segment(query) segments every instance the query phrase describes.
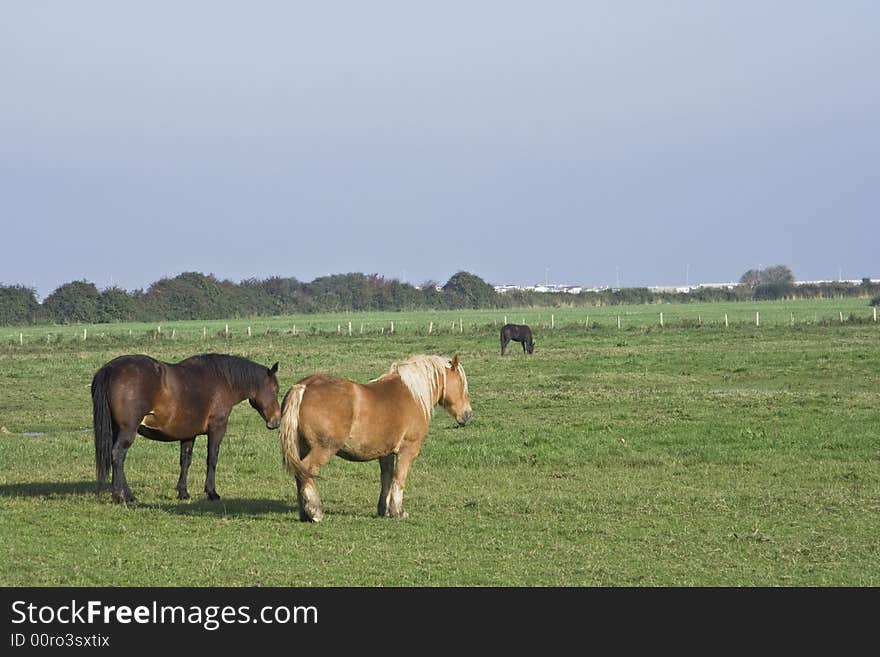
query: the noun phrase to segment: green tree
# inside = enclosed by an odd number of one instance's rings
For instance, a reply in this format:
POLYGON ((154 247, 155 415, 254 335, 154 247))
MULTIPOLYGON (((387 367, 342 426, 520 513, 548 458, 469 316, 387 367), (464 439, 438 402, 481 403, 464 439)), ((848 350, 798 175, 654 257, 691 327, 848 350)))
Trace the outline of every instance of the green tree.
POLYGON ((40 310, 40 306, 36 299, 35 290, 19 285, 5 286, 0 284, 0 324, 4 325, 33 323, 37 320, 40 310))
POLYGON ((114 286, 106 289, 101 292, 98 299, 97 312, 97 321, 104 322, 112 322, 131 321, 137 317, 137 306, 135 301, 132 296, 122 289, 114 286))
POLYGON ((212 275, 207 276, 199 272, 185 272, 173 278, 164 278, 152 284, 143 297, 144 309, 149 320, 214 319, 239 315, 233 303, 224 303, 224 289, 220 282, 212 275))
POLYGON ((59 287, 48 296, 43 303, 43 312, 52 321, 59 323, 90 323, 98 321, 98 314, 99 292, 94 284, 85 280, 66 283, 59 287))
POLYGON ((484 308, 497 306, 497 294, 494 288, 478 276, 464 271, 460 271, 453 275, 443 287, 444 298, 448 308, 484 308))
POLYGON ((740 284, 752 288, 756 287, 757 285, 769 283, 787 283, 791 284, 795 281, 791 270, 787 266, 781 265, 775 265, 759 269, 751 269, 744 273, 740 279, 740 284))

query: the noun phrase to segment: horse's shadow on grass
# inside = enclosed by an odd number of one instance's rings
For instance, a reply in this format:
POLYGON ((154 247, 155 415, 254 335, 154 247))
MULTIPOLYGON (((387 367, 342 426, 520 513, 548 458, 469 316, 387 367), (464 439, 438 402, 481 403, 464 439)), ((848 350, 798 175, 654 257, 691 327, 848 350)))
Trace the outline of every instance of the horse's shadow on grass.
POLYGON ((251 516, 267 514, 289 514, 297 509, 281 500, 237 498, 223 498, 213 501, 206 499, 195 499, 185 502, 174 500, 154 502, 135 502, 134 507, 161 511, 167 513, 185 516, 251 516))
POLYGON ((0 497, 57 497, 90 494, 98 493, 97 483, 83 481, 81 482, 23 482, 7 484, 0 484, 0 497))
MULTIPOLYGON (((196 498, 186 502, 176 500, 158 501, 139 501, 132 504, 133 507, 155 510, 182 515, 242 516, 296 512, 296 508, 282 500, 235 498, 222 498, 216 501, 196 498)), ((0 497, 52 498, 85 495, 94 495, 108 504, 113 504, 110 497, 109 487, 100 487, 94 482, 23 482, 7 484, 0 484, 0 497)))

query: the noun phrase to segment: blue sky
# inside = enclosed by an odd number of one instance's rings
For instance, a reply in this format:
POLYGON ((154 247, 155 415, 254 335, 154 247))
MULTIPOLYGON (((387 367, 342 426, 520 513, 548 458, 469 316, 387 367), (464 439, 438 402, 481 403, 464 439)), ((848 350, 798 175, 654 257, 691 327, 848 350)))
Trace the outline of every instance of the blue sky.
POLYGON ((785 263, 799 279, 880 277, 875 245, 880 214, 880 3, 787 1, 457 2, 35 2, 5 3, 0 39, 0 283, 34 286, 42 298, 63 282, 82 279, 132 290, 190 269, 234 280, 279 275, 308 280, 330 273, 374 272, 417 284, 468 269, 492 283, 671 284, 736 280, 749 268, 785 263))

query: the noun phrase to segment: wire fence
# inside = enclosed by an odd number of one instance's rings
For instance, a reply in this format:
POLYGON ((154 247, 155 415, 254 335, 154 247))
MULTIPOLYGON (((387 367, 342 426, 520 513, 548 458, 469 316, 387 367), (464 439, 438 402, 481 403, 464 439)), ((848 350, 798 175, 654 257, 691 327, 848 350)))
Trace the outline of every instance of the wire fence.
POLYGON ((865 324, 878 324, 877 308, 853 304, 837 307, 827 304, 793 307, 770 305, 758 308, 729 305, 703 304, 698 308, 690 306, 624 306, 549 310, 545 309, 521 309, 501 311, 454 311, 375 314, 330 314, 199 322, 190 320, 151 324, 146 323, 11 327, 0 331, 0 344, 21 346, 41 344, 48 345, 81 341, 131 342, 136 343, 171 340, 208 342, 250 340, 267 336, 289 337, 299 339, 313 337, 390 337, 402 335, 422 336, 497 332, 505 323, 529 324, 536 331, 622 331, 645 330, 768 328, 865 324))

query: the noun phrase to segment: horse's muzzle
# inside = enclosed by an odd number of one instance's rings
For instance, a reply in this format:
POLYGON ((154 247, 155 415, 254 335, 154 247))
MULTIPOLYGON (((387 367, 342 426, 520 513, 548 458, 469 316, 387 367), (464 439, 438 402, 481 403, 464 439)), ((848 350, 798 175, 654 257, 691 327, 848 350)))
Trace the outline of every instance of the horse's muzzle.
POLYGON ((459 426, 464 426, 469 420, 473 414, 471 410, 465 410, 456 420, 459 426))
POLYGON ((266 428, 272 430, 277 429, 280 425, 280 417, 275 417, 277 418, 272 418, 266 422, 266 428))

